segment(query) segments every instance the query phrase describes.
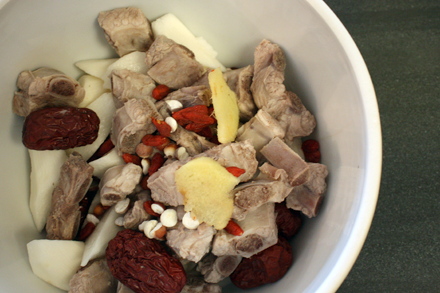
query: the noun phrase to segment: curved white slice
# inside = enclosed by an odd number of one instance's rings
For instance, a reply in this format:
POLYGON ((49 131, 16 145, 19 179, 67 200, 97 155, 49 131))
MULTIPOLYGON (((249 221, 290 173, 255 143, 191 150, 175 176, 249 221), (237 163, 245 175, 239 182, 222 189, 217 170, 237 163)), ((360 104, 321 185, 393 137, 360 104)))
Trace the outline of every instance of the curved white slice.
POLYGON ((82 76, 78 79, 78 83, 84 88, 85 92, 85 96, 83 100, 78 106, 78 108, 81 108, 86 107, 98 98, 104 93, 107 91, 103 88, 103 80, 97 77, 90 75, 87 74, 82 76))
POLYGON ((120 216, 115 210, 114 206, 105 212, 103 217, 96 227, 92 234, 88 237, 85 243, 85 248, 81 263, 81 266, 85 266, 91 260, 104 256, 109 241, 114 238, 119 231, 124 228, 115 225, 115 220, 120 216))
POLYGON ((30 209, 37 229, 40 233, 45 225, 50 211, 52 195, 54 189, 58 182, 60 175, 60 169, 67 158, 66 152, 63 150, 51 150, 43 151, 29 150, 31 164, 30 185, 30 203, 29 201, 30 209))
POLYGON ((92 167, 94 167, 93 175, 101 179, 104 174, 107 170, 108 169, 115 166, 125 164, 125 162, 117 153, 116 149, 114 147, 112 150, 102 157, 89 163, 92 167))
POLYGON ((173 14, 169 13, 159 18, 152 22, 152 28, 155 38, 159 35, 163 35, 179 44, 185 46, 193 52, 197 61, 203 65, 210 68, 216 68, 220 67, 223 72, 227 69, 216 59, 217 53, 207 41, 201 37, 195 37, 185 25, 173 14))
POLYGON ((98 77, 96 78, 101 78, 104 73, 111 64, 115 62, 119 58, 112 58, 110 59, 95 59, 79 61, 75 63, 75 66, 82 70, 86 73, 93 76, 98 77))
POLYGON ((69 290, 69 282, 72 277, 80 267, 81 258, 83 254, 85 246, 83 242, 68 240, 51 240, 42 239, 38 240, 34 240, 28 243, 27 247, 30 265, 35 275, 48 283, 63 290, 69 290))
POLYGON ((136 51, 123 56, 115 61, 117 62, 112 63, 100 77, 104 81, 103 85, 104 89, 111 89, 111 85, 110 76, 112 71, 118 69, 126 69, 134 72, 143 74, 147 74, 149 68, 148 67, 145 62, 146 54, 145 52, 138 52, 136 51))

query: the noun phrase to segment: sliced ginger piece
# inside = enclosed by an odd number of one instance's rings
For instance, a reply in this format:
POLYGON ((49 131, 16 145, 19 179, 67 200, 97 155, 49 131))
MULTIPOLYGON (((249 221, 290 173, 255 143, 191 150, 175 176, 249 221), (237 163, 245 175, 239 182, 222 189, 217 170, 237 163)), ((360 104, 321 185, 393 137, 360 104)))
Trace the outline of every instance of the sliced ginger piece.
POLYGON ((239 179, 228 172, 226 169, 213 159, 206 157, 201 157, 190 161, 184 165, 175 172, 175 180, 178 191, 183 195, 185 211, 190 212, 201 222, 204 222, 215 227, 215 229, 220 230, 224 228, 228 223, 231 217, 233 208, 233 199, 231 192, 235 186, 239 183, 239 179))
POLYGON ((234 141, 236 137, 239 124, 239 111, 236 94, 229 88, 219 67, 218 68, 209 73, 208 80, 209 78, 209 83, 212 93, 212 100, 214 108, 214 112, 218 123, 217 132, 219 143, 228 143, 234 141))

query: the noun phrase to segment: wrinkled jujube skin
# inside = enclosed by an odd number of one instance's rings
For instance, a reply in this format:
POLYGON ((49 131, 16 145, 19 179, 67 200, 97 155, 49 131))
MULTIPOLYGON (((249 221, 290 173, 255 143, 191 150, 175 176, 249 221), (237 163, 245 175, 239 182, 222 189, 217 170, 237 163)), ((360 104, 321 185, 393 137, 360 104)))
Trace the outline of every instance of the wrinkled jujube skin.
POLYGON ((283 201, 283 203, 277 203, 275 206, 275 212, 277 213, 276 222, 278 229, 279 235, 287 239, 289 239, 297 233, 302 224, 302 219, 300 211, 295 211, 286 207, 286 205, 283 201))
POLYGON ((50 108, 46 108, 34 111, 26 117, 23 128, 23 134, 22 139, 23 143, 27 148, 37 150, 63 150, 75 147, 82 146, 93 143, 98 135, 100 120, 96 113, 92 110, 86 108, 64 107, 54 107, 50 108))
POLYGON ((147 238, 143 233, 127 229, 117 233, 115 238, 110 241, 106 250, 106 257, 109 268, 115 278, 128 287, 137 293, 179 293, 186 284, 186 274, 179 260, 171 256, 165 249, 159 241, 147 238))
POLYGON ((247 289, 257 287, 266 284, 275 282, 282 278, 293 263, 293 259, 292 248, 285 238, 279 237, 278 243, 249 258, 244 258, 230 277, 231 280, 234 285, 242 289, 247 289))

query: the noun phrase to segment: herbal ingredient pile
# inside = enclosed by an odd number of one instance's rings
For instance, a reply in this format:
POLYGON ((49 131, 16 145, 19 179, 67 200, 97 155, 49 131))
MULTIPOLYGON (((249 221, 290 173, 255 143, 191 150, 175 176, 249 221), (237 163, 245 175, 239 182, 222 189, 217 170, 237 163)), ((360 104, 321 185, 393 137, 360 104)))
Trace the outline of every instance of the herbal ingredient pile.
POLYGON ((151 23, 139 9, 130 7, 101 12, 98 19, 108 41, 120 58, 79 61, 75 65, 86 73, 77 81, 55 69, 47 68, 21 72, 17 81, 18 90, 13 99, 13 111, 24 118, 23 143, 29 150, 32 165, 30 207, 37 230, 47 232, 47 239, 35 240, 28 244, 29 259, 33 271, 38 277, 59 288, 71 292, 221 292, 220 281, 229 277, 234 285, 246 289, 277 281, 283 277, 293 262, 292 249, 288 241, 298 230, 302 222, 302 214, 312 218, 317 215, 326 187, 327 168, 321 163, 318 141, 300 139, 311 134, 316 125, 315 119, 295 94, 284 88, 285 57, 279 46, 265 39, 255 49, 254 64, 238 69, 226 69, 216 58, 216 53, 203 38, 196 38, 173 14, 167 14, 151 23))

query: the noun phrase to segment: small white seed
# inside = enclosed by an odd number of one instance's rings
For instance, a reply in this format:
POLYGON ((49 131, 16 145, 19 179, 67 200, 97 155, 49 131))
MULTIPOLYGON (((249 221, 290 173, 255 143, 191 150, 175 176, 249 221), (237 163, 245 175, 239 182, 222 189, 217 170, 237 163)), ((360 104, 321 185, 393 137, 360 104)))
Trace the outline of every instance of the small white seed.
POLYGON ((138 227, 139 231, 144 231, 145 225, 149 222, 147 221, 143 221, 138 227))
POLYGON ((158 223, 158 221, 156 220, 150 220, 144 225, 144 229, 143 229, 145 236, 146 236, 151 239, 155 238, 154 237, 151 232, 155 228, 158 223))
POLYGON ((165 121, 171 128, 171 129, 170 133, 174 133, 177 129, 178 125, 177 121, 172 117, 167 117, 165 120, 165 121))
POLYGON ((165 102, 167 103, 168 109, 172 112, 174 112, 182 109, 183 107, 182 103, 177 100, 166 100, 165 102))
POLYGON ((154 203, 151 205, 151 209, 156 213, 159 214, 159 215, 163 213, 165 209, 160 205, 156 203, 154 203))
POLYGON ((173 209, 167 209, 161 214, 160 219, 161 223, 166 227, 172 227, 176 225, 177 223, 177 214, 175 210, 173 209))
POLYGON ((115 220, 115 224, 120 227, 123 227, 124 225, 124 217, 119 217, 115 220))
POLYGON ((167 158, 171 159, 175 157, 176 151, 178 148, 177 144, 171 143, 164 148, 164 153, 167 158))
POLYGON ((184 160, 188 158, 189 156, 185 148, 183 147, 179 147, 181 148, 178 148, 176 152, 178 154, 176 155, 178 160, 184 160))
POLYGON ((130 199, 129 198, 125 198, 125 199, 120 201, 116 203, 115 208, 115 212, 119 214, 125 214, 129 208, 130 203, 130 199))
POLYGON ((150 160, 146 158, 145 158, 141 160, 142 170, 143 174, 146 175, 147 175, 150 165, 150 160))
POLYGON ((187 212, 184 216, 182 220, 182 224, 188 229, 197 229, 200 224, 200 222, 194 217, 192 217, 190 212, 187 212))
POLYGON ((87 214, 86 219, 84 222, 84 227, 87 223, 91 222, 92 223, 96 226, 100 221, 94 214, 87 214))

